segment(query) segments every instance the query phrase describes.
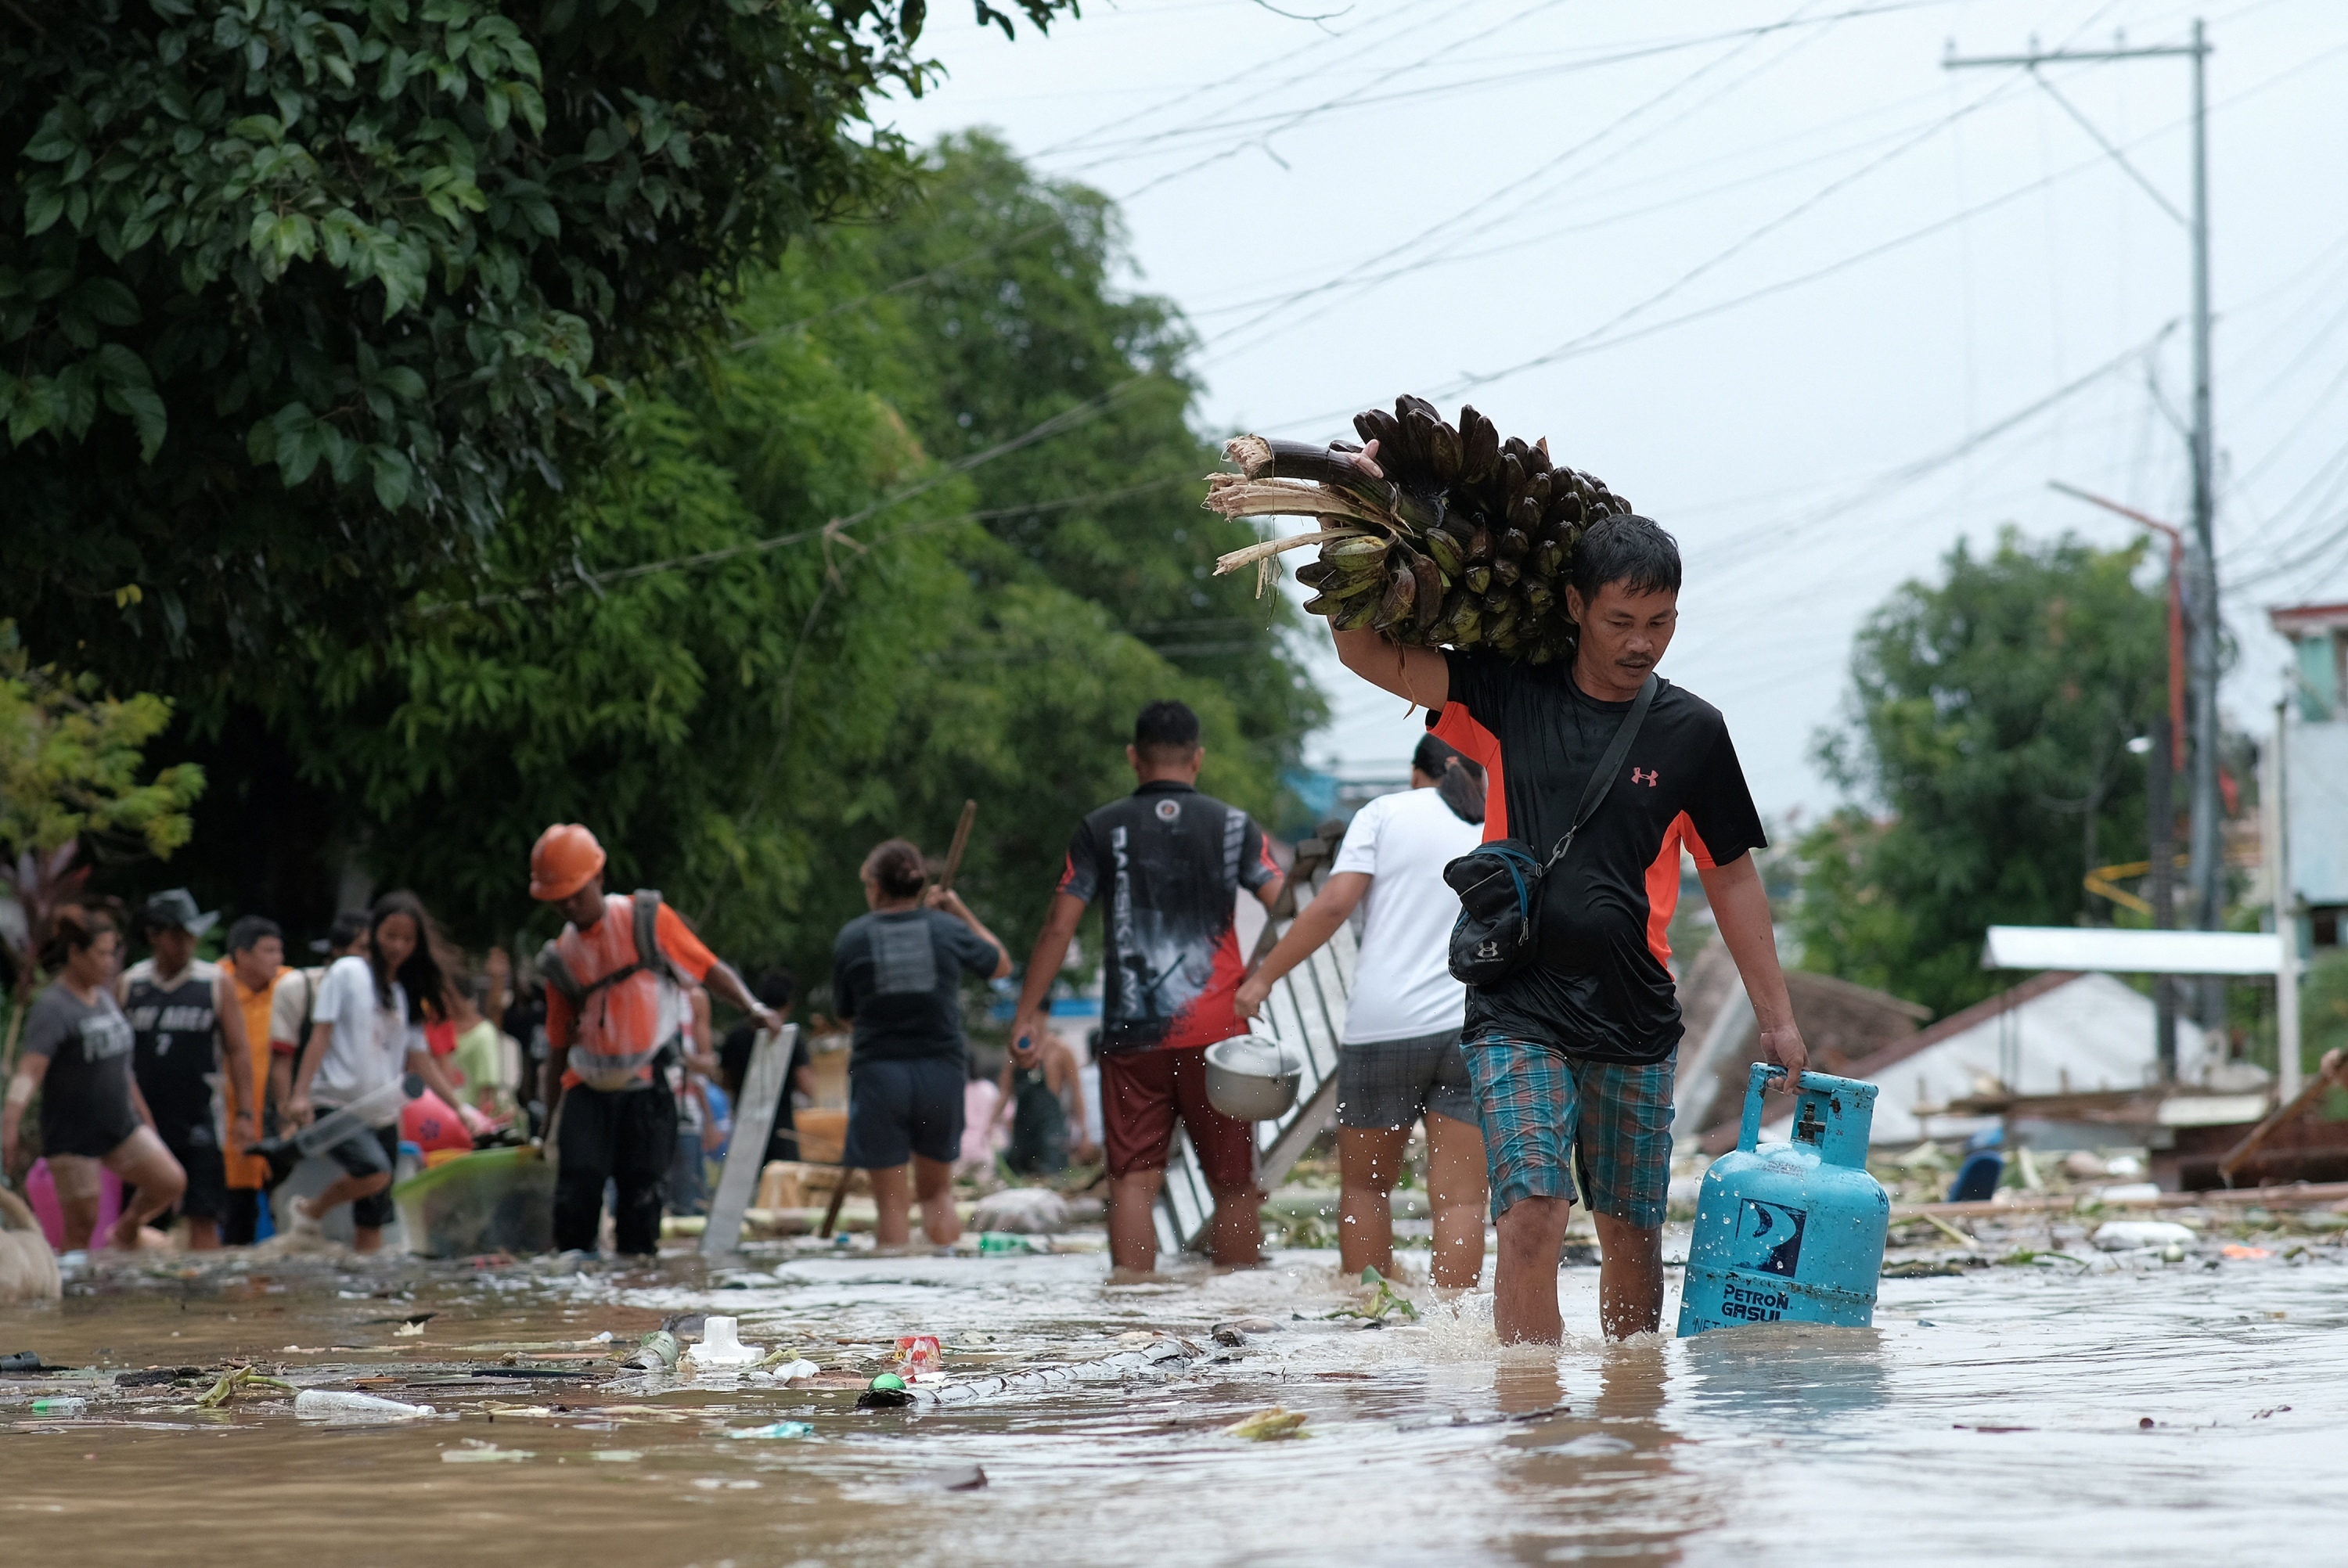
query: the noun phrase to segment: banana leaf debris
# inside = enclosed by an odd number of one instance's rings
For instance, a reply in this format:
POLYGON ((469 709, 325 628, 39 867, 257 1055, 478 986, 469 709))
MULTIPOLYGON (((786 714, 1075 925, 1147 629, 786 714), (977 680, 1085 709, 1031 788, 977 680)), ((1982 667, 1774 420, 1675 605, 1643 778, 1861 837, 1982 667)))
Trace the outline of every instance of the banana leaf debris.
POLYGON ((1318 559, 1297 570, 1297 579, 1316 593, 1304 608, 1342 630, 1374 629, 1403 645, 1484 649, 1536 665, 1571 654, 1577 634, 1563 599, 1575 548, 1585 528, 1606 517, 1631 514, 1631 504, 1593 476, 1552 463, 1546 440, 1502 439, 1489 419, 1466 405, 1455 428, 1423 399, 1405 395, 1391 410, 1368 409, 1353 421, 1365 446, 1338 442, 1323 446, 1245 436, 1227 443, 1225 455, 1240 471, 1209 475, 1206 507, 1226 517, 1303 516, 1319 518, 1320 531, 1262 542, 1220 558, 1218 574, 1253 565, 1267 586, 1282 552, 1318 546, 1318 559), (1365 452, 1380 473, 1373 474, 1355 460, 1365 452))

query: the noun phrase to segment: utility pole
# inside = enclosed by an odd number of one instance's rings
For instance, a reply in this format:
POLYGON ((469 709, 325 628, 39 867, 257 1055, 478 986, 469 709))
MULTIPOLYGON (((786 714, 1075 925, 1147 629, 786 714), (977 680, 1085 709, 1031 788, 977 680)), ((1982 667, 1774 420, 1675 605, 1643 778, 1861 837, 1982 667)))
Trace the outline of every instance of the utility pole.
MULTIPOLYGON (((2200 929, 2219 929, 2223 915, 2223 867, 2219 779, 2219 600, 2215 564, 2209 187, 2206 124, 2206 61, 2210 53, 2202 21, 2194 21, 2190 44, 2091 50, 2036 50, 2016 56, 1944 58, 1944 68, 2009 67, 2024 69, 2189 235, 2192 263, 2192 364, 2194 382, 2190 448, 2192 495, 2187 585, 2188 725, 2190 731, 2188 851, 2192 921, 2200 929), (2192 69, 2192 200, 2189 217, 2178 209, 2040 73, 2045 64, 2113 62, 2168 57, 2190 58, 2192 69)), ((2203 978, 2198 1010, 2204 1027, 2221 1028, 2225 1022, 2222 980, 2203 978)))
POLYGON ((2276 703, 2273 736, 2266 749, 2262 797, 2265 859, 2271 888, 2272 920, 2281 952, 2277 969, 2278 1104, 2291 1104, 2302 1087, 2300 1011, 2297 976, 2299 952, 2297 907, 2290 865, 2287 764, 2289 696, 2276 703))
MULTIPOLYGON (((2150 820, 2149 888, 2155 929, 2167 930, 2175 927, 2174 901, 2175 819, 2172 797, 2173 749, 2171 719, 2166 714, 2153 721, 2148 752, 2147 813, 2150 820)), ((2177 1073, 2177 988, 2175 977, 2164 973, 2155 977, 2156 1059, 2162 1084, 2174 1082, 2177 1073)))

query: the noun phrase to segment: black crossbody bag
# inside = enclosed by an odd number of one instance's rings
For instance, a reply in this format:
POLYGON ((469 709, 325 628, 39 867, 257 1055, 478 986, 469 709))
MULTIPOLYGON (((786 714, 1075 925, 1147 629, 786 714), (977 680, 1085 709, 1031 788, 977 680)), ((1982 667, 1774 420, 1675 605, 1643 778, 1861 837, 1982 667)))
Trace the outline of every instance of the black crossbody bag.
POLYGON ((1469 985, 1491 986, 1517 970, 1539 949, 1538 917, 1540 881, 1564 859, 1575 837, 1607 797, 1655 695, 1658 679, 1648 676, 1588 783, 1571 824, 1544 863, 1529 844, 1513 837, 1488 843, 1446 865, 1443 878, 1460 896, 1462 909, 1449 941, 1448 966, 1453 977, 1469 985))

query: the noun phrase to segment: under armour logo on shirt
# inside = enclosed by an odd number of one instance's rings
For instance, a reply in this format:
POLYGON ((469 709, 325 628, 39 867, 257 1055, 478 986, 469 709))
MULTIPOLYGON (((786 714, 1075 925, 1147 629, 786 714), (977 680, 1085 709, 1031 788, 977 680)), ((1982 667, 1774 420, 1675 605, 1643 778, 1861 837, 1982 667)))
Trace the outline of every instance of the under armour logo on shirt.
POLYGON ((1632 784, 1645 783, 1651 789, 1659 784, 1659 771, 1648 770, 1643 774, 1642 770, 1634 765, 1632 774, 1632 784))

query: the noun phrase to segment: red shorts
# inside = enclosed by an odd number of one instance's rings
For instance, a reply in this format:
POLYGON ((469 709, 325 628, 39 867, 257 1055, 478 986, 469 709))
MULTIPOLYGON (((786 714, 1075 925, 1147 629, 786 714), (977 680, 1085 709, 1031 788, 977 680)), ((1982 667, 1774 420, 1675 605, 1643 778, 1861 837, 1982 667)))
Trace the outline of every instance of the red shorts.
POLYGON ((1165 1169, 1178 1117, 1186 1128, 1210 1186, 1219 1192, 1251 1189, 1255 1180, 1252 1124, 1218 1112, 1207 1099, 1204 1046, 1185 1049, 1141 1050, 1105 1054, 1100 1064, 1107 1173, 1114 1179, 1136 1172, 1165 1169))

